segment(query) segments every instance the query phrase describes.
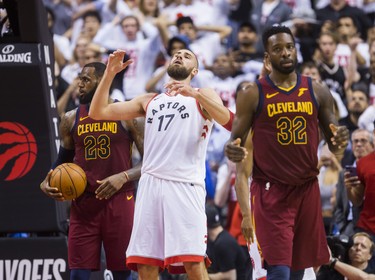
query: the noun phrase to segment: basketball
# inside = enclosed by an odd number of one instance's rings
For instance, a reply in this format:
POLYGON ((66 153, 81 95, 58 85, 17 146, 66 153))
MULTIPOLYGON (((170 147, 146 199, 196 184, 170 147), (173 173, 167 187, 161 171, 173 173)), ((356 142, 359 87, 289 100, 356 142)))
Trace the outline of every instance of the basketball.
POLYGON ((87 183, 86 175, 83 169, 79 166, 73 163, 63 163, 55 168, 52 173, 50 179, 50 186, 58 189, 62 194, 66 200, 70 200, 78 198, 84 191, 87 183))

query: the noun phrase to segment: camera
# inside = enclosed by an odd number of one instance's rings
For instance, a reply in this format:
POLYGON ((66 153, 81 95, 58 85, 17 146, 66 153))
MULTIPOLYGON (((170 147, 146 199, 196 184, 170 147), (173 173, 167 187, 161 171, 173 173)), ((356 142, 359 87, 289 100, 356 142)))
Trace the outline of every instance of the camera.
POLYGON ((352 241, 350 237, 346 235, 336 235, 334 236, 327 236, 327 242, 329 247, 331 251, 332 257, 336 257, 337 258, 341 261, 346 262, 348 257, 348 251, 349 249, 352 245, 352 241))
MULTIPOLYGON (((327 237, 327 242, 329 247, 331 251, 332 257, 338 258, 342 262, 348 263, 348 253, 349 249, 352 245, 352 240, 349 236, 343 235, 332 235, 327 237)), ((342 280, 344 279, 342 275, 334 269, 330 269, 328 265, 322 265, 317 273, 317 280, 342 280)))

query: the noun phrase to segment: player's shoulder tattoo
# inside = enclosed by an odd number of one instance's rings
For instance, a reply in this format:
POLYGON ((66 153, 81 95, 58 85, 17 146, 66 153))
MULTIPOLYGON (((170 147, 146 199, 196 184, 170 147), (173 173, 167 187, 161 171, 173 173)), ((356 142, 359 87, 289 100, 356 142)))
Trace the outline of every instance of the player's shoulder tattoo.
POLYGON ((64 131, 66 132, 70 131, 73 126, 74 122, 76 117, 77 109, 75 109, 70 111, 69 111, 64 114, 61 116, 60 125, 60 131, 64 131))

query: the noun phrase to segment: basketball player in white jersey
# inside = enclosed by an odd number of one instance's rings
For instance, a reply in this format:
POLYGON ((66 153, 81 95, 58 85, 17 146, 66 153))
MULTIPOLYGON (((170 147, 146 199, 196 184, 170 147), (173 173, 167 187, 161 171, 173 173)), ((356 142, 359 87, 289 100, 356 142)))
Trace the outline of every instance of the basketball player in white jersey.
POLYGON ((166 85, 166 92, 161 94, 145 94, 128 101, 108 105, 108 93, 114 76, 128 66, 132 61, 123 62, 125 51, 119 50, 110 55, 106 71, 92 101, 89 116, 95 119, 122 120, 146 116, 143 166, 138 188, 133 229, 130 243, 126 253, 127 257, 127 265, 130 269, 137 270, 141 279, 156 280, 160 271, 166 268, 172 273, 187 273, 189 279, 209 279, 203 264, 206 250, 207 233, 205 209, 205 155, 213 121, 229 128, 232 122, 233 115, 223 104, 216 92, 209 88, 195 89, 190 86, 190 81, 198 72, 198 62, 196 56, 190 50, 182 49, 173 55, 167 72, 171 79, 166 85))

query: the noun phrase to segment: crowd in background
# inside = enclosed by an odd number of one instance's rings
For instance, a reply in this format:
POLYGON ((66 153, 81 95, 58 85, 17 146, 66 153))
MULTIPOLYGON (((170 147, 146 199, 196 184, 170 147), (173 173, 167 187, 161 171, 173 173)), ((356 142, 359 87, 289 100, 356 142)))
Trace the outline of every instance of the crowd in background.
MULTIPOLYGON (((375 1, 367 0, 164 0, 43 0, 47 9, 49 29, 53 35, 55 59, 55 84, 58 103, 58 111, 60 115, 78 106, 78 75, 85 64, 95 61, 106 62, 109 53, 122 48, 133 62, 124 72, 117 75, 112 86, 111 97, 120 100, 129 100, 145 92, 163 93, 163 86, 167 79, 166 69, 172 54, 183 48, 189 48, 196 54, 199 61, 199 74, 192 81, 195 87, 210 87, 214 89, 229 109, 235 111, 236 89, 242 81, 254 81, 259 76, 263 63, 262 30, 274 24, 281 24, 290 27, 296 39, 300 72, 328 86, 334 98, 338 122, 347 126, 351 134, 351 141, 341 163, 331 154, 322 136, 319 152, 319 177, 323 217, 327 236, 344 235, 351 237, 354 233, 361 208, 353 205, 348 198, 344 184, 344 173, 346 165, 356 165, 356 161, 374 151, 373 135, 375 114, 375 1)), ((219 210, 221 225, 235 237, 240 245, 246 250, 246 242, 241 239, 240 225, 241 215, 238 207, 234 185, 235 175, 235 165, 226 159, 223 149, 230 133, 216 124, 210 139, 207 157, 207 203, 219 210)), ((373 239, 375 232, 369 232, 373 239)))

